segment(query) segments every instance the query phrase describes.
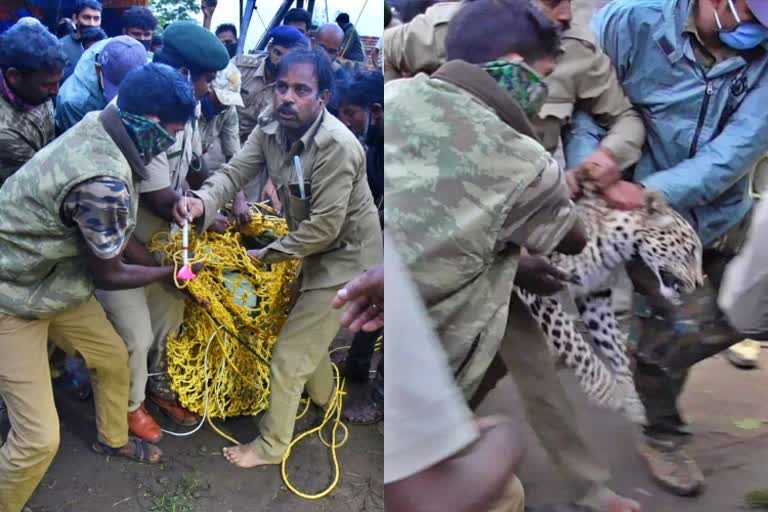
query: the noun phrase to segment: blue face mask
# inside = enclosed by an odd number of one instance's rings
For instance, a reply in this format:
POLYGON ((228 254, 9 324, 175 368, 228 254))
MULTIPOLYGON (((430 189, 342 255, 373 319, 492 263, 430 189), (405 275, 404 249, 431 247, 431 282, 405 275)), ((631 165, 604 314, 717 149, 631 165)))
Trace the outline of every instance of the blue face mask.
POLYGON ((207 94, 201 100, 201 111, 203 115, 208 121, 220 113, 220 111, 213 103, 207 94))
POLYGON ((728 0, 728 5, 738 23, 736 27, 732 30, 724 30, 722 24, 716 11, 714 13, 716 23, 718 27, 720 40, 726 45, 736 50, 748 50, 756 47, 768 39, 768 28, 759 23, 750 22, 748 23, 742 23, 734 6, 732 0, 728 0))

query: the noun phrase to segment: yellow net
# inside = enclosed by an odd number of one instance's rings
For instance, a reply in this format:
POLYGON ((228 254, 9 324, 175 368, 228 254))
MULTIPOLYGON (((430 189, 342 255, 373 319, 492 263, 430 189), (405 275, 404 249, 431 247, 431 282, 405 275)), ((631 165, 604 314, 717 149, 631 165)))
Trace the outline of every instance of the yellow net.
MULTIPOLYGON (((247 250, 265 246, 272 240, 289 232, 286 222, 266 206, 252 207, 253 220, 240 232, 231 227, 223 234, 208 232, 201 235, 190 233, 191 261, 204 264, 194 280, 177 284, 199 300, 209 304, 205 307, 192 300, 187 300, 184 324, 178 336, 169 336, 167 349, 168 369, 172 384, 183 406, 196 414, 204 415, 207 406, 207 416, 223 419, 240 415, 256 415, 268 407, 271 350, 286 318, 290 301, 290 290, 299 265, 297 259, 256 268, 247 255, 247 250)), ((153 238, 148 247, 151 252, 163 254, 166 263, 172 262, 181 267, 181 234, 160 233, 153 238)))

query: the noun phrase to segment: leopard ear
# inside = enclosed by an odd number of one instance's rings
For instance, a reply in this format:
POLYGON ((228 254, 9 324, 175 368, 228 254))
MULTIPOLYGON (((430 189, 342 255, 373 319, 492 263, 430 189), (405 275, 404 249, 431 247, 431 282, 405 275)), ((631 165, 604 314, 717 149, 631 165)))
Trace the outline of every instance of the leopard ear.
POLYGON ((669 208, 664 198, 660 193, 653 191, 647 191, 645 199, 645 211, 650 217, 668 212, 669 208))
POLYGON ((675 219, 671 209, 667 204, 662 195, 657 192, 647 191, 645 201, 646 223, 650 226, 663 229, 674 223, 675 219))

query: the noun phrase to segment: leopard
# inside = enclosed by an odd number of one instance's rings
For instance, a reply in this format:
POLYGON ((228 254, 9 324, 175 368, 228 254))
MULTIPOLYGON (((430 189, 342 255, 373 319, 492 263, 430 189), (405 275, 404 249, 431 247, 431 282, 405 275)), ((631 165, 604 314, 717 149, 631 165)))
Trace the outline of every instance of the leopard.
POLYGON ((612 209, 598 196, 587 196, 575 202, 575 209, 585 228, 588 243, 579 254, 569 255, 555 252, 547 256, 548 261, 567 276, 566 290, 576 303, 578 314, 591 338, 591 344, 584 339, 573 316, 565 310, 557 296, 540 296, 516 287, 514 291, 527 306, 544 334, 550 351, 563 365, 575 373, 581 388, 590 401, 601 407, 620 412, 632 422, 641 425, 645 423, 645 410, 635 388, 628 350, 628 333, 622 330, 613 307, 612 294, 621 268, 640 261, 656 282, 656 292, 672 305, 680 305, 684 296, 703 284, 702 244, 692 224, 667 204, 660 194, 648 191, 643 207, 633 210, 612 209))

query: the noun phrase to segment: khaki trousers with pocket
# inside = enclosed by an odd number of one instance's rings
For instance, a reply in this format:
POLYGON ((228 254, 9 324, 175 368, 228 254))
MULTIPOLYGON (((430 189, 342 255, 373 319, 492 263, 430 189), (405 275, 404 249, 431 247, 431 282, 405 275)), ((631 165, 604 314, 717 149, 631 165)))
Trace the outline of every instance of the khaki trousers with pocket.
POLYGON ((91 373, 99 441, 113 448, 123 447, 128 441, 127 409, 129 381, 128 358, 124 344, 111 325, 98 302, 92 297, 88 302, 43 320, 25 320, 11 315, 0 315, 0 394, 6 404, 11 425, 9 436, 0 449, 0 512, 19 512, 44 476, 58 449, 60 439, 58 414, 54 402, 48 358, 47 342, 49 338, 67 353, 80 353, 91 373))
POLYGON ((329 347, 340 328, 340 322, 343 311, 332 308, 332 302, 340 286, 301 292, 280 333, 273 349, 271 365, 270 405, 260 423, 260 436, 256 443, 256 450, 260 458, 270 462, 281 461, 293 437, 295 423, 302 392, 306 386, 310 399, 318 406, 324 406, 331 400, 334 390, 334 376, 329 354, 329 347))
POLYGON ((130 382, 129 411, 135 411, 145 399, 148 376, 148 357, 151 349, 155 347, 157 351, 156 361, 153 365, 152 371, 165 371, 167 364, 164 360, 166 356, 167 337, 169 333, 177 331, 182 323, 185 306, 185 296, 174 288, 163 283, 154 283, 142 288, 113 291, 97 290, 96 295, 118 334, 122 337, 129 354, 130 382))

